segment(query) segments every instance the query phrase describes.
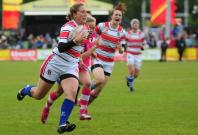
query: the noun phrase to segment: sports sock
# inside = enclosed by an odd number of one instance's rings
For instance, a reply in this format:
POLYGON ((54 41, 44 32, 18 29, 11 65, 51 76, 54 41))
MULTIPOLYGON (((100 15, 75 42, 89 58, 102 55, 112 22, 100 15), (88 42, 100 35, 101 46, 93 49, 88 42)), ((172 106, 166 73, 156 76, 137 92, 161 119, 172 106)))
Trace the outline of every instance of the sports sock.
POLYGON ((133 77, 135 76, 127 76, 127 80, 129 84, 130 89, 132 86, 133 88, 133 83, 135 78, 133 77))
POLYGON ((70 100, 66 99, 65 99, 62 104, 61 111, 60 119, 59 126, 64 125, 67 121, 72 111, 74 106, 74 102, 70 100))
POLYGON ((22 89, 21 94, 24 96, 29 95, 27 96, 33 97, 31 95, 31 91, 32 87, 35 87, 33 86, 28 85, 22 89))
POLYGON ((83 88, 82 90, 82 94, 80 98, 80 114, 87 113, 87 107, 88 105, 91 92, 91 89, 89 88, 83 88))
POLYGON ((51 92, 45 105, 45 108, 49 109, 50 107, 57 98, 57 94, 55 92, 51 92))

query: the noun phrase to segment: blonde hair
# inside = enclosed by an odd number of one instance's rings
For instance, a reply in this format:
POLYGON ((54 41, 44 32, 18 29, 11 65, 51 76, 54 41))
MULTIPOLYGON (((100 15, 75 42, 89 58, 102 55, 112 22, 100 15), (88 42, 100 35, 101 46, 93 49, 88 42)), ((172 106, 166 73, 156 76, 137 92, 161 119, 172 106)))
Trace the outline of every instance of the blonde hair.
POLYGON ((135 22, 140 23, 140 21, 138 19, 134 18, 135 19, 132 19, 130 23, 131 25, 132 27, 135 22))
POLYGON ((90 16, 88 16, 86 22, 96 22, 96 19, 94 17, 90 16))
POLYGON ((69 13, 66 17, 67 20, 70 20, 75 19, 73 17, 75 13, 78 13, 76 12, 80 10, 78 9, 82 6, 83 6, 85 5, 81 3, 77 3, 73 5, 70 7, 70 9, 69 13))

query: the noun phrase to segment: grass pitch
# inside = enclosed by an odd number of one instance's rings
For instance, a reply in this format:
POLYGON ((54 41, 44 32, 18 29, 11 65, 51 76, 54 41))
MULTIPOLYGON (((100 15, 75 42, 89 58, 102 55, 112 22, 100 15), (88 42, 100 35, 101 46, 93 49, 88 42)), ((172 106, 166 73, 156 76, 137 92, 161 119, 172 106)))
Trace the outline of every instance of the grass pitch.
MULTIPOLYGON (((127 69, 125 63, 120 62, 116 63, 114 71, 109 82, 99 97, 89 108, 90 113, 92 114, 93 120, 89 121, 80 121, 78 115, 78 107, 75 108, 70 118, 71 121, 77 124, 77 128, 71 133, 66 133, 64 134, 77 135, 198 135, 198 62, 169 62, 165 63, 153 62, 144 62, 140 77, 135 82, 135 91, 131 94, 128 89, 124 78, 127 73, 127 69)), ((41 62, 0 62, 0 88, 1 92, 0 97, 0 135, 56 135, 59 119, 60 108, 63 98, 63 96, 54 103, 46 125, 41 125, 40 118, 41 109, 47 97, 40 101, 33 100, 30 98, 25 98, 24 101, 20 102, 16 100, 16 92, 26 84, 36 84, 38 79, 41 62)))

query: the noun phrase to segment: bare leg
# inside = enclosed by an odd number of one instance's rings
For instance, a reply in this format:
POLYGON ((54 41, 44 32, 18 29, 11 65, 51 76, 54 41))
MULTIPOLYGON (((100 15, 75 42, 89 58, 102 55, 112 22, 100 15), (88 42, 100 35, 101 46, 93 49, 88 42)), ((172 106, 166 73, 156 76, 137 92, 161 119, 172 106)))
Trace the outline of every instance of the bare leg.
POLYGON ((43 81, 45 80, 39 79, 38 84, 36 87, 27 85, 27 86, 22 89, 22 91, 21 89, 17 95, 17 98, 20 102, 25 96, 29 95, 29 96, 38 100, 41 100, 47 93, 51 88, 53 84, 43 81))
POLYGON ((91 120, 91 117, 88 112, 88 105, 91 92, 91 78, 89 72, 85 71, 83 72, 81 72, 80 75, 80 81, 82 84, 83 85, 82 92, 79 102, 80 108, 79 112, 80 114, 80 120, 91 120))

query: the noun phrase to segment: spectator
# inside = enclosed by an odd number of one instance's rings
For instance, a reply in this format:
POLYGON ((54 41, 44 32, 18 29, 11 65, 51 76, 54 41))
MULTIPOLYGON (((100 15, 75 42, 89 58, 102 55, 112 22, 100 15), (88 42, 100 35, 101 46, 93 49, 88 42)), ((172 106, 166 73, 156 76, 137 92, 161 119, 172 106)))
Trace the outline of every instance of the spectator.
POLYGON ((27 38, 28 42, 28 49, 32 49, 34 44, 34 36, 31 32, 27 38))
POLYGON ((1 36, 0 34, 0 49, 7 49, 8 48, 7 39, 5 35, 4 37, 3 33, 1 36))
POLYGON ((179 57, 179 61, 182 61, 183 53, 186 47, 186 42, 184 37, 184 33, 181 37, 178 36, 176 40, 176 46, 178 50, 179 57))
POLYGON ((150 48, 156 48, 157 44, 156 40, 152 32, 150 32, 148 36, 147 43, 148 44, 150 48))
POLYGON ((45 36, 46 47, 44 48, 49 48, 47 49, 52 48, 52 39, 49 33, 46 33, 45 36))
POLYGON ((34 44, 34 48, 39 48, 39 49, 43 48, 44 44, 44 39, 43 35, 40 35, 36 37, 34 44))
POLYGON ((184 28, 182 24, 182 20, 181 19, 177 19, 177 24, 175 24, 174 29, 173 27, 172 33, 174 37, 180 36, 181 37, 184 30, 184 28))
POLYGON ((161 62, 166 61, 166 53, 168 46, 167 40, 168 39, 164 38, 163 39, 160 46, 161 48, 161 59, 160 60, 161 62))

